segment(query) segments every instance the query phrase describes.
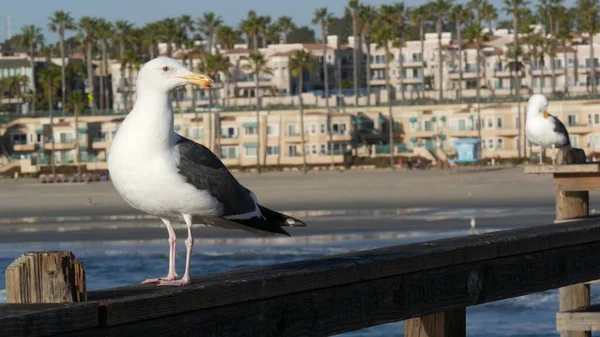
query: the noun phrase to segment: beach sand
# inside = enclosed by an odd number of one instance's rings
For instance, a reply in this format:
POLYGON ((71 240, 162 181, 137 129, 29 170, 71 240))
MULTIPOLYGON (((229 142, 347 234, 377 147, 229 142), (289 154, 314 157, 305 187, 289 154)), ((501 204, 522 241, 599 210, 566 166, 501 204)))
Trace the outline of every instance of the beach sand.
MULTIPOLYGON (((554 217, 554 195, 551 176, 523 174, 523 166, 473 172, 467 169, 463 172, 439 171, 382 171, 311 172, 306 175, 296 172, 271 172, 260 175, 253 173, 235 173, 236 178, 256 194, 263 205, 311 220, 307 228, 291 228, 292 235, 309 235, 354 232, 363 230, 390 231, 399 227, 421 229, 436 226, 466 226, 472 209, 496 208, 507 213, 478 220, 478 227, 492 226, 510 228, 551 223, 554 217), (443 217, 436 221, 416 216, 398 216, 393 212, 418 213, 418 208, 448 210, 461 209, 465 216, 443 217), (396 210, 382 215, 375 210, 396 210), (310 210, 326 211, 310 215, 310 210), (518 215, 519 209, 530 209, 518 215), (362 214, 355 214, 360 209, 362 214)), ((126 204, 110 182, 83 184, 41 184, 34 180, 0 181, 0 242, 29 241, 111 240, 117 238, 136 238, 155 239, 166 238, 166 232, 160 220, 144 215, 126 204), (87 206, 88 198, 92 199, 94 206, 87 206)), ((207 237, 247 237, 246 232, 207 228, 202 228, 201 236, 207 237)), ((593 199, 599 194, 592 192, 591 197, 591 208, 596 207, 593 199)))

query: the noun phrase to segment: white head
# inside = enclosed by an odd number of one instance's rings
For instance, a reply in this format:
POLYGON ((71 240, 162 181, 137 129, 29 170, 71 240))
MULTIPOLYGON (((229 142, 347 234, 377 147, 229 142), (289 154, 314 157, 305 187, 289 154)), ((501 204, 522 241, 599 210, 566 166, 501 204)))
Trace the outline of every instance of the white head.
POLYGON ((547 111, 548 101, 546 97, 542 94, 535 94, 530 97, 528 103, 527 112, 527 116, 538 116, 540 115, 547 119, 549 115, 547 111))
POLYGON ((138 92, 148 90, 167 94, 177 88, 189 83, 206 87, 213 87, 214 83, 208 75, 194 73, 189 70, 179 61, 166 57, 159 57, 149 61, 142 66, 137 76, 136 85, 138 92))

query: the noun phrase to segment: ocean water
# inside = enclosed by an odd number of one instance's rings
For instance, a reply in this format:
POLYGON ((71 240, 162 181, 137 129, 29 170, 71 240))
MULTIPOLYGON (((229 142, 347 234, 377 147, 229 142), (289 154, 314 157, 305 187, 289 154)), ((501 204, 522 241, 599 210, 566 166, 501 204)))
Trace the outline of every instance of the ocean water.
MULTIPOLYGON (((345 253, 388 246, 469 234, 468 229, 448 230, 432 229, 423 231, 404 230, 352 235, 322 235, 277 239, 196 239, 192 264, 192 274, 196 275, 249 267, 307 259, 321 256, 345 253)), ((168 247, 166 238, 162 240, 115 241, 45 242, 12 243, 0 244, 0 269, 1 273, 15 257, 27 251, 60 250, 70 250, 84 263, 89 290, 127 285, 139 282, 147 278, 166 275, 168 265, 168 247)), ((555 329, 555 316, 558 305, 558 290, 553 290, 467 308, 467 331, 469 336, 492 337, 524 336, 535 337, 559 336, 555 329)), ((378 337, 403 335, 404 323, 398 322, 339 335, 351 337, 378 337)), ((177 249, 177 270, 179 275, 183 274, 185 255, 185 249, 180 239, 177 249)), ((5 302, 4 279, 3 273, 0 277, 0 302, 5 302)), ((488 228, 484 231, 494 231, 502 228, 488 228)))

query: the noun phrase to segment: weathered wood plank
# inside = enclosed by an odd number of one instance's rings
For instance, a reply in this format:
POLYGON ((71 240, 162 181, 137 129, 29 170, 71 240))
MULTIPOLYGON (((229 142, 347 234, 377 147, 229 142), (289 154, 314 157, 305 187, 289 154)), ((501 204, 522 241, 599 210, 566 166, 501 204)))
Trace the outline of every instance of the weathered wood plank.
POLYGON ((566 312, 560 312, 556 314, 556 323, 558 331, 600 331, 600 305, 595 305, 582 310, 574 310, 566 312))
POLYGON ((457 337, 466 336, 466 308, 460 308, 438 313, 436 313, 406 320, 405 325, 405 337, 457 337))
POLYGON ((147 285, 141 285, 98 292, 89 292, 90 299, 114 297, 106 301, 106 324, 114 325, 219 306, 307 291, 367 280, 411 273, 448 266, 527 253, 554 248, 600 241, 600 222, 583 221, 544 226, 490 233, 482 235, 449 239, 391 247, 337 256, 275 265, 234 272, 196 277, 188 287, 163 289, 147 285), (127 297, 114 298, 118 294, 127 297), (141 295, 126 296, 141 292, 141 295))
POLYGON ((6 295, 8 303, 56 303, 81 302, 86 300, 86 292, 85 275, 83 264, 75 258, 71 252, 57 251, 59 252, 32 252, 24 254, 11 263, 6 269, 5 277, 6 281, 6 295))
MULTIPOLYGON (((562 220, 566 219, 583 218, 589 216, 589 193, 587 190, 573 191, 566 191, 556 190, 556 219, 562 220)), ((590 303, 589 284, 577 284, 559 289, 559 311, 565 311, 589 307, 590 303)), ((591 337, 591 332, 587 331, 560 331, 561 337, 591 337)))
MULTIPOLYGON (((600 247, 600 242, 590 243, 547 250, 426 270, 378 279, 374 279, 311 291, 307 291, 258 300, 188 312, 153 319, 106 327, 101 334, 107 337, 158 335, 166 337, 193 336, 220 336, 224 337, 253 336, 299 336, 327 336, 410 318, 542 291, 592 279, 600 278, 600 266, 596 253, 600 247)), ((110 312, 111 308, 107 303, 106 311, 110 312)), ((226 291, 222 296, 230 296, 226 291)), ((240 290, 245 287, 239 283, 240 290)))
POLYGON ((558 150, 556 154, 554 163, 558 165, 581 164, 585 164, 587 159, 585 153, 583 149, 570 147, 566 147, 558 150))
POLYGON ((561 165, 542 165, 532 164, 526 165, 524 169, 524 173, 529 174, 552 174, 559 173, 564 174, 570 173, 574 174, 583 173, 600 173, 600 163, 594 162, 592 163, 579 164, 561 165))
POLYGON ((600 174, 596 173, 555 173, 553 181, 555 189, 559 191, 583 191, 600 190, 600 174))
POLYGON ((75 304, 6 304, 0 305, 0 336, 46 337, 72 331, 94 328, 99 326, 99 309, 97 303, 79 303, 75 304))

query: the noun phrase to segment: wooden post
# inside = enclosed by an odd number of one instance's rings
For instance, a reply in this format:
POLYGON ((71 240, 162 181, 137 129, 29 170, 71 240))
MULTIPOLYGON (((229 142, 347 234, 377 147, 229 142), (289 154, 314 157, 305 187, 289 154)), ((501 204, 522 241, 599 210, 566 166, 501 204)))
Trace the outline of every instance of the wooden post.
POLYGON ((76 259, 71 252, 30 252, 19 257, 8 266, 5 274, 7 303, 61 303, 82 302, 87 300, 84 268, 82 263, 76 259))
MULTIPOLYGON (((589 191, 556 191, 556 220, 562 220, 587 217, 589 214, 589 191)), ((562 312, 577 309, 586 308, 590 306, 590 289, 588 284, 578 284, 566 287, 559 288, 559 311, 562 312)), ((591 337, 591 331, 560 331, 560 337, 591 337)))
POLYGON ((405 337, 462 337, 466 336, 466 308, 460 308, 447 311, 409 319, 405 321, 405 337))

